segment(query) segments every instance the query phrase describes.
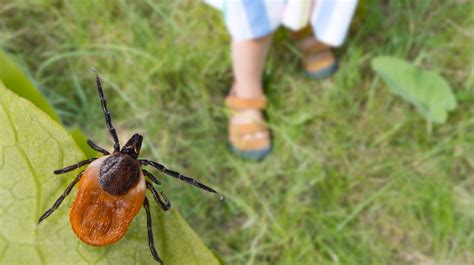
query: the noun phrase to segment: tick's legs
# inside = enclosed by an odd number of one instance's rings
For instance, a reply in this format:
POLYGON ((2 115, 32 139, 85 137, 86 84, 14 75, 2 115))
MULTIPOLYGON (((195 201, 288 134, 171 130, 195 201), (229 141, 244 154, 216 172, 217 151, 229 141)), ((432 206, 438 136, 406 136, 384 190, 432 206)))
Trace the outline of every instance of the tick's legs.
POLYGON ((77 163, 73 165, 68 166, 62 169, 60 169, 54 170, 54 174, 58 175, 59 174, 63 174, 71 171, 81 167, 90 163, 97 159, 98 158, 89 158, 91 159, 84 160, 77 163))
POLYGON ((117 130, 113 127, 112 122, 111 113, 108 111, 107 106, 106 99, 104 95, 99 75, 96 69, 93 66, 92 71, 96 72, 96 86, 98 90, 103 112, 104 114, 106 123, 109 130, 109 132, 113 139, 114 143, 114 152, 116 152, 120 151, 120 147, 119 140, 116 131, 117 130))
POLYGON ((77 184, 82 176, 83 172, 82 170, 76 177, 68 186, 61 196, 56 200, 52 207, 49 208, 39 219, 37 224, 39 224, 53 213, 61 204, 65 198, 71 191, 73 187, 77 184))
POLYGON ((147 223, 148 241, 149 247, 151 252, 154 259, 161 264, 163 264, 163 262, 159 256, 155 248, 154 243, 152 227, 152 223, 151 216, 150 212, 148 199, 145 197, 143 205, 145 209, 147 217, 147 223))
POLYGON ((92 149, 101 153, 105 155, 109 155, 110 153, 108 151, 101 147, 95 144, 92 140, 88 139, 87 142, 87 143, 92 149))
POLYGON ((143 174, 149 178, 150 178, 150 180, 154 183, 158 185, 161 185, 161 182, 151 173, 143 169, 142 170, 143 174))
MULTIPOLYGON (((171 204, 164 193, 162 192, 158 193, 151 183, 147 181, 146 182, 146 187, 151 191, 154 198, 157 203, 161 206, 164 211, 168 211, 170 209, 171 205, 171 204), (163 198, 163 200, 160 196, 160 193, 163 198)), ((147 171, 143 169, 142 170, 142 171, 146 177, 147 176, 153 182, 158 185, 161 185, 161 183, 154 175, 147 171)))
POLYGON ((158 193, 151 183, 147 181, 146 182, 146 187, 151 191, 154 198, 157 203, 160 204, 160 205, 164 211, 168 211, 171 207, 171 204, 166 196, 163 192, 158 193), (163 198, 163 199, 159 196, 161 195, 163 198))
MULTIPOLYGON (((183 175, 178 172, 171 170, 167 169, 166 167, 159 163, 152 161, 144 159, 138 161, 143 165, 149 165, 164 173, 169 176, 179 179, 182 181, 199 188, 209 192, 218 194, 218 192, 214 190, 214 189, 199 182, 189 177, 183 175)), ((220 199, 223 199, 222 195, 220 199)))

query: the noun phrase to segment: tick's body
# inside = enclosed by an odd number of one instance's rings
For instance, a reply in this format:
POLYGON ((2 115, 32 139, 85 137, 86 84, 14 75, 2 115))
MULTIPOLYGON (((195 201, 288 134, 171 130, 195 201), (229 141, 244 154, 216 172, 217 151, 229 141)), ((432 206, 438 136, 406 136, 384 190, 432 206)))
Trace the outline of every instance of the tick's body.
MULTIPOLYGON (((108 155, 100 158, 91 163, 84 172, 78 184, 78 192, 70 210, 70 220, 72 228, 76 235, 85 243, 95 246, 103 246, 111 244, 121 239, 127 230, 130 223, 142 207, 145 197, 146 186, 144 175, 139 169, 139 165, 135 160, 137 172, 126 172, 125 168, 130 165, 122 160, 110 167, 105 163, 115 157, 108 155), (116 187, 121 183, 127 183, 128 189, 122 191, 119 196, 113 195, 106 191, 107 188, 116 187), (104 179, 108 180, 107 185, 102 184, 104 179), (133 183, 129 180, 133 178, 133 183), (134 178, 131 174, 135 174, 134 178)), ((127 156, 119 154, 115 156, 127 156)))
POLYGON ((57 174, 62 174, 90 164, 85 170, 79 173, 53 205, 40 217, 38 224, 49 217, 60 205, 76 184, 79 183, 77 195, 70 209, 70 222, 73 230, 79 239, 92 246, 105 246, 120 240, 126 232, 130 223, 138 213, 142 206, 146 209, 147 221, 148 242, 153 258, 163 264, 154 246, 151 217, 148 200, 145 195, 147 189, 151 191, 153 198, 166 212, 171 206, 164 193, 157 191, 152 183, 159 185, 160 181, 151 173, 141 168, 148 165, 167 175, 181 180, 196 187, 212 193, 217 193, 214 189, 172 170, 168 169, 159 163, 144 159, 138 159, 143 139, 141 135, 135 133, 121 149, 115 129, 112 125, 111 116, 108 110, 98 74, 96 74, 96 82, 108 130, 114 141, 114 150, 112 154, 88 140, 88 144, 95 150, 103 154, 101 158, 91 158, 65 168, 53 171, 57 174), (152 181, 146 180, 145 177, 152 181))

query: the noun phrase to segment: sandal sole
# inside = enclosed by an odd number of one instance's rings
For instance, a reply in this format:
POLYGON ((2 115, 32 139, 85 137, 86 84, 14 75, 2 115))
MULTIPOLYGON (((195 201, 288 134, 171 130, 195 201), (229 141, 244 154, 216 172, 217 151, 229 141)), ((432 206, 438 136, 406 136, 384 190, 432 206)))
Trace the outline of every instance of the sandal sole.
POLYGON ((336 61, 335 63, 328 67, 315 72, 311 72, 305 71, 305 75, 312 79, 323 79, 328 77, 335 73, 338 69, 338 64, 336 61))
POLYGON ((229 143, 232 153, 233 153, 243 158, 258 161, 262 160, 271 153, 272 148, 271 144, 269 147, 263 149, 253 150, 241 150, 237 148, 233 145, 229 143))

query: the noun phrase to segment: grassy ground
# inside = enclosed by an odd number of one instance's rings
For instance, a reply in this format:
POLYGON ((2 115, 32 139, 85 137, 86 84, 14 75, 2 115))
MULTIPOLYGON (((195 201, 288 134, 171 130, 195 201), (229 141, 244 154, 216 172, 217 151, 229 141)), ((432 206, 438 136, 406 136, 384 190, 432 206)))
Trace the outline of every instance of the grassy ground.
POLYGON ((110 146, 89 67, 94 64, 102 74, 114 119, 123 140, 136 130, 146 135, 144 156, 152 157, 216 187, 226 195, 226 203, 171 180, 165 182, 165 190, 171 200, 208 245, 229 264, 472 264, 474 260, 474 107, 473 46, 474 30, 473 3, 459 0, 443 1, 369 1, 364 19, 357 19, 347 45, 338 51, 342 68, 333 78, 323 81, 310 81, 301 74, 296 53, 285 31, 278 31, 265 75, 266 89, 270 102, 268 114, 275 138, 275 147, 272 155, 262 163, 251 163, 234 158, 226 149, 226 120, 222 102, 232 80, 228 49, 229 38, 217 11, 194 1, 145 1, 139 5, 127 1, 16 1, 0 0, 0 45, 16 56, 32 76, 68 126, 78 126, 99 143, 110 146), (391 94, 383 83, 370 69, 370 58, 380 54, 396 55, 414 62, 423 68, 435 70, 448 79, 460 104, 445 125, 435 125, 431 134, 427 132, 426 123, 414 108, 391 94))

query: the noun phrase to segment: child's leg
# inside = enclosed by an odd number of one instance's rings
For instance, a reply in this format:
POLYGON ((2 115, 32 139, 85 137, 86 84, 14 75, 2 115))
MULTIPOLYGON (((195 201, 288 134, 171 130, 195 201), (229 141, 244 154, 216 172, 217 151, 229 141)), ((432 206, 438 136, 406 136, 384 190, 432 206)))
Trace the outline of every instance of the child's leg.
MULTIPOLYGON (((236 42, 232 42, 232 61, 234 76, 234 83, 232 89, 234 91, 237 98, 250 99, 263 98, 264 96, 262 84, 262 77, 268 53, 272 39, 272 35, 268 35, 262 38, 251 40, 247 40, 236 42)), ((250 123, 262 120, 262 114, 260 110, 254 109, 247 109, 235 113, 231 119, 231 123, 250 123)), ((267 136, 263 133, 252 133, 244 136, 243 139, 260 138, 267 136)))
MULTIPOLYGON (((232 61, 234 76, 234 83, 231 89, 230 96, 238 99, 244 105, 253 100, 264 101, 265 96, 263 92, 262 83, 262 76, 271 42, 272 34, 267 36, 257 39, 232 42, 232 61)), ((263 116, 261 110, 263 106, 256 108, 252 107, 235 109, 230 120, 229 129, 229 136, 234 150, 248 158, 257 159, 261 159, 267 155, 271 147, 269 129, 264 125, 263 116), (249 126, 256 126, 261 129, 249 129, 249 126), (247 129, 245 133, 240 130, 245 130, 244 127, 247 129)))
POLYGON ((266 61, 267 56, 272 39, 272 34, 271 34, 261 38, 252 40, 247 40, 236 42, 232 42, 232 58, 233 70, 235 82, 233 88, 238 98, 260 98, 264 96, 262 86, 262 76, 266 61))

